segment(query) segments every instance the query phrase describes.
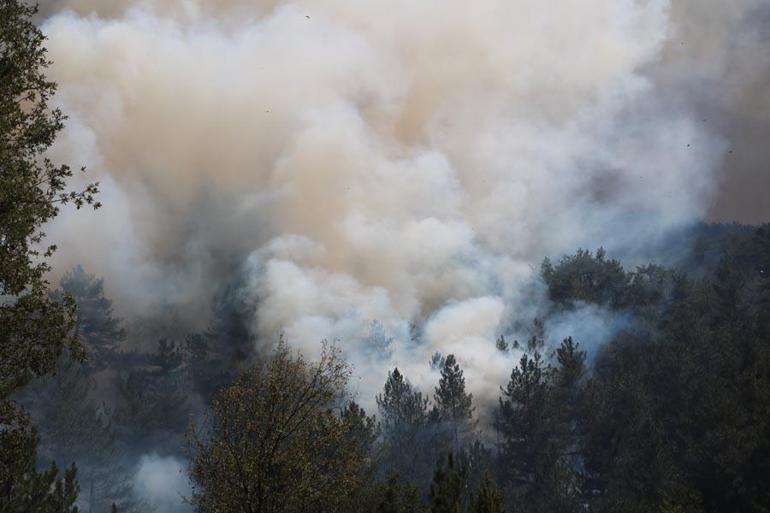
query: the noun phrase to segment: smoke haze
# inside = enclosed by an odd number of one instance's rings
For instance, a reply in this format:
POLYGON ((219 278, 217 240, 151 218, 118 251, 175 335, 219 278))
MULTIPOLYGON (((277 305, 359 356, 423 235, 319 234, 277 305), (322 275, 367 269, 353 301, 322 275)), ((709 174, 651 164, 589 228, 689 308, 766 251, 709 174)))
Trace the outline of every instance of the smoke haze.
MULTIPOLYGON (((755 220, 770 213, 762 192, 768 185, 766 144, 754 144, 770 127, 768 33, 760 30, 770 11, 762 1, 566 0, 555 4, 525 0, 451 1, 316 1, 75 0, 43 3, 41 12, 61 108, 71 117, 54 153, 59 160, 89 166, 88 180, 101 180, 103 209, 96 214, 61 214, 47 232, 63 249, 57 256, 59 270, 79 262, 107 279, 108 292, 124 316, 147 316, 159 308, 173 308, 191 330, 204 327, 214 296, 228 285, 240 302, 257 305, 252 327, 263 345, 274 341, 282 330, 293 345, 313 354, 321 339, 337 340, 355 367, 355 389, 368 406, 390 368, 397 365, 418 386, 428 391, 436 378, 426 366, 433 352, 455 353, 478 400, 493 400, 516 358, 495 350, 496 336, 527 338, 517 323, 537 315, 543 291, 535 278, 542 258, 602 244, 613 257, 657 258, 655 242, 675 230, 703 218, 755 220), (422 331, 415 341, 413 323, 422 331)), ((623 320, 606 319, 601 312, 585 311, 552 323, 557 333, 594 333, 593 346, 623 320)))
POLYGON ((163 457, 156 454, 142 455, 138 463, 138 468, 134 481, 134 493, 143 500, 151 511, 157 511, 167 513, 188 513, 193 510, 183 499, 190 500, 191 494, 190 484, 187 478, 185 464, 172 457, 163 457))

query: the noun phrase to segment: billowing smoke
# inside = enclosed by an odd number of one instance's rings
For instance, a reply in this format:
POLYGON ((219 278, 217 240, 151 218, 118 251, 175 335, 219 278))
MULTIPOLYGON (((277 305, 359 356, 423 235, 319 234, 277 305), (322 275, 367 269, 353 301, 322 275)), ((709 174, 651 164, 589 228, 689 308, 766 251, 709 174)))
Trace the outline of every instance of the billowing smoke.
MULTIPOLYGON (((554 3, 528 0, 369 0, 221 0, 67 0, 42 5, 59 102, 70 118, 55 157, 91 169, 87 179, 102 181, 104 209, 94 214, 63 214, 47 232, 60 244, 59 269, 78 262, 107 279, 108 291, 124 316, 145 316, 160 308, 172 308, 193 328, 203 327, 215 293, 235 281, 238 298, 258 305, 252 326, 262 343, 273 342, 282 331, 293 345, 313 353, 321 339, 337 340, 356 369, 355 389, 367 405, 393 365, 426 390, 436 381, 427 364, 433 352, 456 353, 477 399, 492 399, 510 371, 515 355, 504 356, 494 347, 497 336, 523 337, 516 321, 536 316, 544 293, 535 278, 542 258, 602 244, 614 256, 654 257, 659 238, 704 216, 737 213, 742 186, 719 193, 739 144, 730 126, 768 126, 767 91, 759 86, 768 75, 767 33, 760 33, 756 20, 770 12, 760 1, 566 0, 554 3)), ((604 318, 600 312, 584 311, 553 323, 554 331, 604 338, 621 320, 604 318)))
POLYGON ((766 222, 770 217, 770 206, 765 193, 770 187, 770 175, 767 164, 770 159, 770 150, 766 142, 770 127, 770 89, 766 86, 770 81, 770 3, 765 0, 744 0, 726 3, 715 0, 678 0, 671 3, 672 29, 660 62, 650 72, 656 84, 666 95, 670 104, 686 104, 697 113, 705 127, 720 138, 729 148, 718 164, 717 183, 720 189, 708 207, 708 219, 757 223, 766 222))
POLYGON ((134 493, 146 506, 147 510, 168 513, 188 513, 192 511, 192 507, 188 503, 191 496, 190 484, 186 474, 186 464, 172 457, 163 457, 156 454, 147 454, 140 458, 136 475, 134 479, 134 493))

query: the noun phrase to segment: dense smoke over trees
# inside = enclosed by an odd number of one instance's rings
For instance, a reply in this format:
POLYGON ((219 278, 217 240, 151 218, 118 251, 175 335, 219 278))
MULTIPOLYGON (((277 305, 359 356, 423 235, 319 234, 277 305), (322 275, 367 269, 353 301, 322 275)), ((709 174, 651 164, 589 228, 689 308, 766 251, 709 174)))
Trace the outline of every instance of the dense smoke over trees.
POLYGON ((748 55, 765 41, 751 30, 769 11, 746 0, 703 28, 716 38, 712 48, 688 31, 686 1, 563 3, 586 30, 551 21, 550 11, 525 2, 449 3, 324 2, 116 0, 96 5, 89 0, 44 3, 42 14, 16 0, 0 0, 0 512, 221 513, 768 513, 770 497, 770 226, 700 224, 710 207, 719 159, 731 154, 693 114, 702 107, 680 97, 698 78, 736 69, 748 85, 720 84, 725 93, 743 90, 765 73, 726 63, 718 50, 745 33, 748 55), (70 212, 97 203, 98 187, 55 161, 80 154, 96 162, 96 176, 105 179, 107 209, 82 222, 70 212), (696 50, 674 51, 676 36, 696 44, 696 50), (699 68, 691 59, 708 54, 715 70, 699 68), (73 111, 65 132, 61 105, 73 111), (427 24, 426 7, 442 13, 427 24), (657 192, 639 186, 644 180, 657 183, 657 192), (44 42, 59 61, 52 69, 44 42))
MULTIPOLYGON (((671 262, 666 240, 722 202, 724 170, 751 160, 726 118, 741 116, 740 127, 750 124, 738 99, 761 107, 766 100, 757 84, 768 68, 761 22, 768 14, 761 1, 673 0, 571 0, 554 5, 526 0, 443 1, 371 0, 366 2, 297 0, 54 0, 44 2, 40 25, 50 39, 51 75, 60 85, 56 101, 71 119, 53 151, 67 160, 84 161, 102 184, 106 209, 96 215, 60 218, 47 230, 68 248, 57 255, 57 274, 80 264, 105 280, 117 313, 145 326, 165 308, 164 327, 146 338, 143 350, 176 331, 203 332, 215 322, 221 296, 265 350, 282 330, 292 345, 311 355, 319 339, 342 340, 350 363, 360 370, 358 385, 372 401, 388 369, 397 367, 431 396, 435 376, 422 373, 421 364, 436 351, 462 360, 469 391, 478 403, 490 403, 512 364, 477 341, 498 335, 522 339, 516 322, 541 316, 536 277, 539 261, 585 247, 603 247, 626 263, 671 262), (368 343, 373 319, 379 322, 390 351, 372 353, 368 343), (423 344, 411 344, 411 324, 424 328, 423 344), (702 112, 711 101, 718 112, 702 112)), ((756 186, 730 205, 758 194, 756 186)))
MULTIPOLYGON (((548 318, 536 321, 529 341, 497 341, 496 350, 520 355, 490 412, 492 422, 478 423, 485 413, 464 390, 462 363, 453 355, 441 356, 433 400, 418 390, 398 368, 390 371, 371 413, 352 401, 351 371, 337 348, 329 345, 318 362, 309 361, 282 342, 274 352, 255 355, 255 364, 227 385, 212 392, 197 389, 193 360, 202 366, 201 356, 163 338, 152 353, 117 352, 99 364, 64 363, 56 376, 33 386, 24 398, 41 430, 40 464, 78 465, 82 502, 99 510, 115 504, 119 511, 151 511, 154 505, 126 485, 138 450, 190 459, 191 505, 203 511, 370 511, 531 512, 624 511, 763 512, 769 498, 765 484, 770 476, 767 409, 770 405, 770 346, 768 342, 768 229, 724 226, 716 243, 691 259, 708 263, 685 272, 647 264, 630 272, 601 252, 578 251, 553 263, 543 262, 543 275, 552 304, 550 317, 592 301, 625 311, 633 320, 590 358, 571 336, 557 344, 547 332, 548 318), (138 375, 137 391, 143 399, 132 401, 125 387, 138 375), (110 460, 110 473, 100 474, 102 454, 110 460), (184 435, 190 414, 197 419, 194 430, 184 435), (88 397, 113 397, 102 406, 88 397), (702 259, 716 248, 723 257, 702 259), (145 414, 129 416, 132 404, 145 414)), ((713 226, 703 230, 714 244, 713 226)), ((221 362, 222 354, 212 354, 212 362, 221 362)), ((94 278, 80 274, 89 284, 94 278)))

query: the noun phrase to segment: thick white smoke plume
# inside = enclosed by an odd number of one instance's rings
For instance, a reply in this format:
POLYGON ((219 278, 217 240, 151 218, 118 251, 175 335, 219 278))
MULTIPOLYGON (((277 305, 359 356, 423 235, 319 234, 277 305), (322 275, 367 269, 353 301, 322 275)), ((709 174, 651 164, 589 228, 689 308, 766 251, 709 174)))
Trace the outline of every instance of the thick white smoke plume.
MULTIPOLYGON (((516 336, 513 319, 533 319, 543 294, 535 279, 541 258, 603 244, 612 255, 649 254, 659 236, 704 216, 713 202, 718 173, 732 141, 716 125, 704 122, 697 104, 698 83, 687 80, 697 68, 718 94, 720 74, 732 68, 719 50, 762 5, 758 2, 671 2, 663 0, 483 0, 472 2, 456 0, 219 0, 69 0, 43 5, 54 79, 61 85, 57 100, 71 119, 56 149, 57 158, 91 169, 87 179, 102 181, 104 209, 94 214, 61 215, 48 232, 61 246, 59 269, 78 262, 107 279, 108 291, 124 315, 144 315, 168 306, 192 324, 205 322, 213 294, 238 275, 240 298, 259 303, 253 326, 262 341, 274 341, 281 330, 291 343, 312 353, 321 339, 338 340, 356 369, 356 388, 367 405, 393 365, 426 390, 436 381, 426 365, 433 352, 456 353, 476 398, 493 398, 509 373, 516 355, 501 356, 494 344, 500 334, 516 336), (690 9, 730 11, 725 20, 712 20, 709 31, 726 35, 716 43, 687 24, 690 9), (421 331, 419 342, 413 340, 415 322, 421 331)), ((587 338, 598 312, 584 312, 573 320, 587 338)), ((569 319, 553 326, 568 335, 569 319)), ((606 321, 594 337, 611 330, 606 321)))
POLYGON ((136 475, 134 479, 134 492, 136 496, 145 506, 147 510, 165 513, 190 513, 192 508, 185 500, 189 501, 191 497, 191 490, 190 483, 186 474, 186 464, 172 457, 163 457, 156 454, 148 454, 141 457, 139 461, 136 475))

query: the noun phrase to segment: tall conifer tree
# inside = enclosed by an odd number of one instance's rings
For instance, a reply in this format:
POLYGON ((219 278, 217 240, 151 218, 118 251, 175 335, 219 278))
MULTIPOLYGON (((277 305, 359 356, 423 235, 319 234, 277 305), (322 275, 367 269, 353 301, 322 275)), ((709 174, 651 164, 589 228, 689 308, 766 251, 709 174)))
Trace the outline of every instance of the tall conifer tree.
POLYGON ((449 354, 444 361, 441 371, 439 385, 435 390, 434 399, 440 420, 449 423, 452 432, 455 454, 460 452, 460 431, 468 427, 473 415, 472 394, 466 393, 464 374, 453 354, 449 354))

